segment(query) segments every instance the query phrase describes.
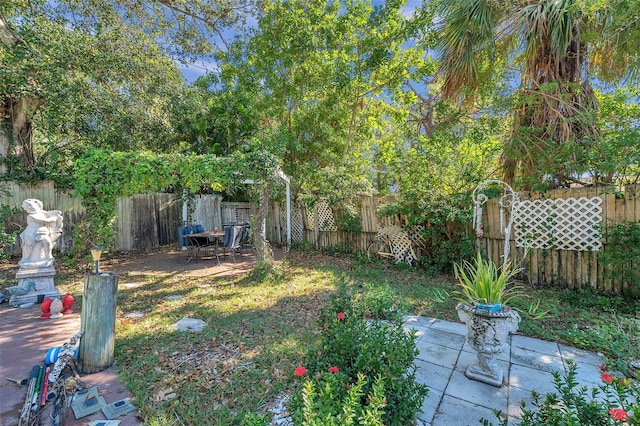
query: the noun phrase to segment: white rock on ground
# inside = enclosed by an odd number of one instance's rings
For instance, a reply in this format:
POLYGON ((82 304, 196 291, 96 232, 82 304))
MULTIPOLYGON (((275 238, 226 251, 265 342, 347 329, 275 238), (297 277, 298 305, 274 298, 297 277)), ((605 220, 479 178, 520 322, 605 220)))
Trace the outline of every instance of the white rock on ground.
POLYGON ((171 325, 172 329, 180 331, 201 332, 203 328, 204 328, 206 324, 203 320, 191 318, 186 318, 186 317, 171 325))
POLYGON ((273 414, 273 416, 269 426, 294 426, 293 422, 287 411, 287 404, 290 398, 290 395, 285 395, 278 398, 273 407, 268 411, 273 414))

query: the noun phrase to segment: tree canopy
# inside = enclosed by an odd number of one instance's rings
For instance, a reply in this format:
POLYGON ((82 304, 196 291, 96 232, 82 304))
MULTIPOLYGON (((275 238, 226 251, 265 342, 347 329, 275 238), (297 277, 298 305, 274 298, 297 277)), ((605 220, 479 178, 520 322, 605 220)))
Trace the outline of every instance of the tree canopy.
POLYGON ((511 183, 517 178, 527 187, 543 181, 552 186, 565 186, 580 180, 589 171, 597 182, 611 183, 614 175, 603 170, 611 170, 609 159, 598 162, 594 157, 602 142, 602 129, 599 125, 598 97, 593 88, 594 81, 605 83, 617 79, 637 80, 640 21, 629 17, 635 14, 640 3, 616 0, 609 2, 588 2, 580 0, 555 0, 499 2, 488 0, 443 0, 438 8, 441 18, 438 45, 442 56, 440 70, 443 97, 470 103, 480 88, 493 79, 502 77, 520 82, 513 100, 513 121, 511 134, 505 140, 503 168, 505 180, 511 183))
POLYGON ((90 149, 214 156, 267 151, 280 161, 299 197, 312 200, 324 195, 336 202, 362 193, 395 194, 417 202, 428 193, 446 196, 470 190, 480 180, 495 176, 500 163, 508 179, 524 186, 570 184, 590 173, 594 183, 638 178, 638 93, 638 0, 591 1, 577 0, 550 1, 434 0, 410 10, 402 0, 379 1, 347 0, 333 2, 288 0, 214 2, 202 0, 170 1, 12 0, 0 4, 0 89, 3 124, 0 128, 0 155, 5 178, 54 179, 60 185, 73 186, 73 161, 90 149), (196 57, 211 61, 213 71, 189 87, 178 70, 179 63, 196 57), (224 37, 232 26, 235 37, 224 37))
POLYGON ((295 0, 265 2, 256 26, 249 29, 244 37, 236 42, 225 56, 220 58, 219 93, 233 93, 233 97, 251 100, 257 130, 251 144, 275 153, 282 158, 284 171, 295 178, 298 189, 311 197, 315 194, 335 195, 339 199, 347 194, 368 191, 378 183, 384 188, 386 182, 377 182, 376 178, 390 157, 405 144, 405 125, 408 115, 406 106, 411 104, 415 94, 404 90, 404 83, 418 71, 423 53, 407 45, 412 35, 401 9, 402 2, 391 1, 379 6, 360 1, 328 2, 295 0))
POLYGON ((68 174, 69 158, 75 157, 88 146, 107 147, 114 149, 151 149, 170 150, 178 138, 180 111, 187 108, 191 96, 177 67, 176 59, 213 51, 211 35, 238 21, 247 5, 237 2, 214 3, 196 0, 183 2, 82 1, 10 0, 0 4, 0 103, 4 125, 0 131, 0 151, 4 161, 3 170, 12 174, 36 174, 35 178, 43 177, 38 171, 44 168, 50 173, 68 174))

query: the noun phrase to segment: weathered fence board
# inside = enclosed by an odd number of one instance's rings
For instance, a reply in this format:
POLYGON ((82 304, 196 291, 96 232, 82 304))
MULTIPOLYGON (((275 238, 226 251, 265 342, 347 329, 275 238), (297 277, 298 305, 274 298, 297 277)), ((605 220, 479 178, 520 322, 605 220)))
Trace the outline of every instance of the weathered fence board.
POLYGON ((202 225, 207 230, 212 230, 216 227, 223 230, 223 225, 234 223, 233 221, 226 221, 222 214, 229 210, 222 208, 222 197, 218 195, 202 194, 195 197, 195 205, 193 215, 194 222, 202 225))
MULTIPOLYGON (((119 250, 143 250, 156 248, 164 245, 177 244, 177 228, 182 225, 182 200, 180 196, 166 193, 144 194, 118 199, 116 219, 114 226, 114 247, 119 250)), ((56 190, 52 182, 44 181, 37 185, 22 185, 10 182, 0 184, 0 202, 16 209, 17 213, 8 219, 10 231, 22 229, 26 226, 26 216, 21 207, 23 199, 34 198, 42 200, 45 210, 61 210, 64 218, 63 232, 54 249, 61 253, 68 253, 73 243, 72 238, 74 225, 84 222, 86 214, 81 199, 63 191, 56 190)), ((201 195, 196 197, 192 216, 193 222, 201 223, 206 229, 221 228, 223 224, 248 220, 254 209, 250 203, 222 203, 222 197, 215 195, 201 195), (222 212, 228 216, 223 220, 222 212)), ((13 252, 17 255, 21 251, 17 240, 13 252)))
POLYGON ((154 194, 155 202, 155 212, 157 220, 157 226, 158 242, 162 247, 170 244, 176 243, 177 233, 177 227, 182 224, 182 200, 173 194, 161 193, 154 194))

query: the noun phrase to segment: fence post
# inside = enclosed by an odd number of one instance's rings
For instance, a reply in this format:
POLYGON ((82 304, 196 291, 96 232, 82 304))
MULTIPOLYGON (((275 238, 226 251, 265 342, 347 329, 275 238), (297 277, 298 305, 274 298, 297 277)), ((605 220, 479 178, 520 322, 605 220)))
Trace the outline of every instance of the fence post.
POLYGON ((118 276, 113 274, 95 275, 87 274, 85 278, 81 317, 81 327, 82 335, 79 347, 78 364, 80 373, 94 373, 104 370, 112 365, 114 358, 115 328, 115 314, 118 276))

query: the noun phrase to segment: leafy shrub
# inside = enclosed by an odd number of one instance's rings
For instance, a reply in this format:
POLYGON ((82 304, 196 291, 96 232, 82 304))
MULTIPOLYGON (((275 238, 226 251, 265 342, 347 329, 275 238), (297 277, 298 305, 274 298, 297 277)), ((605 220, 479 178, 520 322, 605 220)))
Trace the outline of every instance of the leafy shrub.
POLYGON ((8 205, 2 205, 0 208, 0 227, 0 259, 8 259, 11 254, 11 250, 16 242, 16 238, 19 232, 19 225, 10 221, 12 217, 19 213, 19 210, 8 205))
POLYGON ((297 425, 326 424, 318 421, 351 413, 344 420, 354 419, 359 422, 352 424, 399 426, 411 424, 427 393, 427 387, 416 382, 414 360, 418 353, 415 344, 415 336, 404 331, 400 307, 393 297, 388 288, 375 288, 365 285, 360 292, 351 295, 344 287, 321 312, 319 323, 321 334, 320 345, 308 351, 305 372, 310 371, 305 382, 296 392, 290 404, 297 425))
POLYGON ((431 193, 418 200, 406 200, 388 204, 381 209, 381 215, 386 216, 404 215, 408 217, 409 226, 423 225, 421 235, 427 243, 421 248, 418 263, 421 268, 435 272, 451 272, 453 263, 463 258, 471 258, 474 250, 473 240, 470 233, 471 213, 469 198, 467 194, 458 194, 451 196, 431 193))
POLYGON ((606 348, 606 352, 611 358, 611 366, 617 370, 625 372, 631 368, 630 365, 633 360, 640 358, 640 336, 637 331, 640 324, 640 320, 617 315, 613 313, 610 321, 603 321, 592 324, 588 327, 580 328, 574 323, 562 333, 562 338, 574 345, 586 348, 606 348))
POLYGON ((603 233, 603 238, 607 241, 605 249, 598 253, 599 261, 608 268, 606 269, 608 278, 614 278, 619 277, 623 282, 629 286, 629 293, 635 296, 640 296, 640 264, 637 260, 640 256, 640 222, 623 221, 619 223, 606 226, 603 233))
MULTIPOLYGON (((640 425, 640 390, 637 383, 629 379, 617 377, 608 372, 606 367, 600 365, 602 384, 590 389, 586 386, 578 387, 578 383, 575 379, 577 366, 574 362, 569 361, 569 372, 564 377, 554 371, 554 382, 557 393, 549 393, 543 396, 532 390, 533 405, 532 409, 527 408, 524 400, 521 405, 523 413, 519 426, 557 425, 576 426, 625 425, 640 425)), ((499 424, 503 426, 508 425, 508 419, 501 419, 499 424)), ((487 420, 482 418, 481 423, 486 426, 492 424, 487 420)), ((500 418, 500 411, 495 411, 496 416, 500 418)))
POLYGON ((340 208, 335 210, 334 214, 336 219, 336 225, 339 230, 351 233, 358 233, 362 232, 362 220, 360 216, 359 210, 352 205, 345 202, 341 204, 340 208))
POLYGON ((380 378, 376 379, 371 388, 371 394, 364 395, 364 390, 367 385, 367 380, 363 374, 359 374, 356 381, 353 385, 349 385, 346 376, 341 373, 326 372, 315 376, 315 380, 306 380, 303 385, 302 392, 302 401, 303 405, 301 418, 295 423, 310 426, 349 426, 353 425, 384 426, 382 419, 386 402, 384 395, 384 385, 380 378))
POLYGON ((286 261, 278 265, 269 264, 268 262, 258 262, 249 274, 248 277, 253 281, 267 284, 281 284, 285 279, 285 275, 286 261))

